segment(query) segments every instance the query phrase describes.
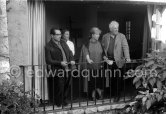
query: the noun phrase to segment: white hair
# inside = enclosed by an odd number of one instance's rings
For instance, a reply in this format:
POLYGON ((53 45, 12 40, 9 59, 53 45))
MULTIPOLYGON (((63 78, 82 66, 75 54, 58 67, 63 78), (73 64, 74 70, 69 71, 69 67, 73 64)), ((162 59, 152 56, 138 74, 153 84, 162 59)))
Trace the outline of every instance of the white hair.
POLYGON ((109 28, 112 28, 117 25, 118 27, 119 25, 120 24, 116 21, 111 21, 109 25, 109 28))

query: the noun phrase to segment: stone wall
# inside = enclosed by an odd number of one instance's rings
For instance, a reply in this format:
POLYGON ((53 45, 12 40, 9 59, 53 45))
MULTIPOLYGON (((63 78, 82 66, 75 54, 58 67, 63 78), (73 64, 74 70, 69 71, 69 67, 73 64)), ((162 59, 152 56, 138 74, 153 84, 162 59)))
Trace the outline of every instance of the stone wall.
POLYGON ((27 0, 8 0, 7 5, 7 9, 8 27, 8 31, 9 45, 10 63, 11 67, 13 65, 23 65, 28 64, 28 9, 27 0))
POLYGON ((0 76, 2 76, 2 75, 7 73, 8 71, 9 73, 9 52, 8 37, 7 25, 7 21, 6 6, 6 0, 0 0, 0 74, 1 74, 0 76))

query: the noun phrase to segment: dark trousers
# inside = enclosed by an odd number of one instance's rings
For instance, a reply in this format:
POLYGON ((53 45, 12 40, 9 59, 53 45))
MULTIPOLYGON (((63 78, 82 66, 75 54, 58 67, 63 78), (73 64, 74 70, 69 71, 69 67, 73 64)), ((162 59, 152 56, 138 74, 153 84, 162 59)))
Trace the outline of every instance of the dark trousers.
POLYGON ((115 62, 114 61, 113 65, 108 65, 104 66, 107 67, 105 68, 111 70, 111 74, 112 73, 109 78, 110 86, 111 87, 106 89, 106 93, 111 93, 111 96, 114 97, 120 97, 121 95, 122 90, 123 86, 123 72, 122 68, 118 68, 115 62))
POLYGON ((66 102, 67 97, 68 95, 70 84, 71 76, 68 74, 70 74, 69 71, 67 75, 65 72, 65 75, 60 77, 57 76, 59 75, 55 75, 53 78, 52 74, 49 78, 48 76, 48 84, 49 98, 50 102, 55 104, 58 105, 62 105, 62 103, 66 102))
POLYGON ((90 81, 88 81, 88 95, 90 99, 92 96, 92 92, 98 88, 101 89, 103 89, 103 85, 102 82, 103 84, 102 80, 103 82, 102 78, 101 69, 91 69, 90 72, 90 81))

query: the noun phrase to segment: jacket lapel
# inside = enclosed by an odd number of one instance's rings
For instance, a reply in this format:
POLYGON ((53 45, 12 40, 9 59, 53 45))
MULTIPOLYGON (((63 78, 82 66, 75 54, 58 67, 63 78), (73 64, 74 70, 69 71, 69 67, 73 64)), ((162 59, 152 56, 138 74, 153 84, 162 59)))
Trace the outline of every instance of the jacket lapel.
POLYGON ((52 39, 51 42, 50 42, 52 47, 60 49, 57 45, 52 39))
POLYGON ((116 50, 118 41, 119 40, 119 36, 117 35, 115 39, 114 50, 116 50))
POLYGON ((106 53, 108 51, 110 40, 110 34, 109 34, 106 41, 107 44, 106 49, 106 53))

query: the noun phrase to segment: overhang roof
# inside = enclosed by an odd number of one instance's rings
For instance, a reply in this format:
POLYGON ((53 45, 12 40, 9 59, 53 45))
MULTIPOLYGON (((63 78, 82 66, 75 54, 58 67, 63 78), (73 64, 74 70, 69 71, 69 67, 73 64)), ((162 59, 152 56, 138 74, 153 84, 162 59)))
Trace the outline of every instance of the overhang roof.
POLYGON ((106 2, 108 1, 113 2, 122 2, 127 3, 140 4, 153 4, 162 5, 166 5, 166 0, 42 0, 45 1, 64 1, 68 2, 73 1, 87 1, 87 2, 89 1, 94 2, 92 1, 97 1, 100 2, 98 1, 103 2, 101 1, 106 2))

